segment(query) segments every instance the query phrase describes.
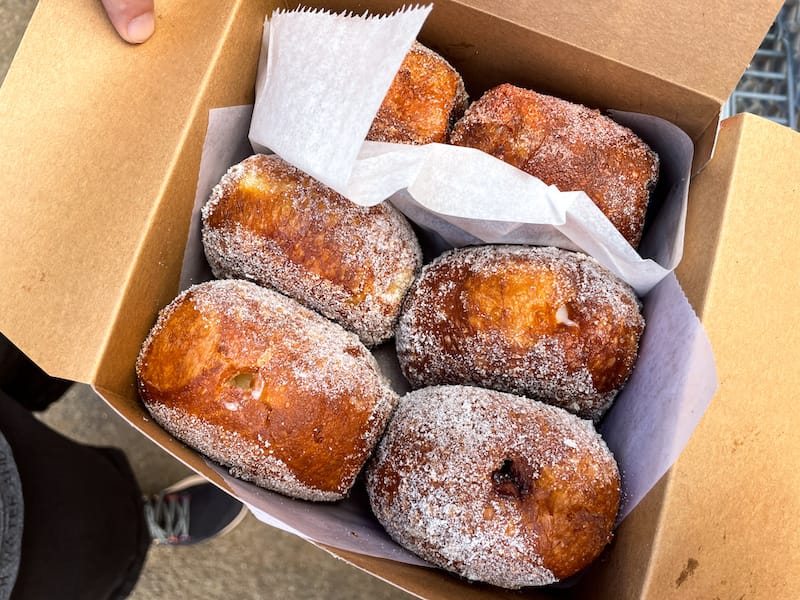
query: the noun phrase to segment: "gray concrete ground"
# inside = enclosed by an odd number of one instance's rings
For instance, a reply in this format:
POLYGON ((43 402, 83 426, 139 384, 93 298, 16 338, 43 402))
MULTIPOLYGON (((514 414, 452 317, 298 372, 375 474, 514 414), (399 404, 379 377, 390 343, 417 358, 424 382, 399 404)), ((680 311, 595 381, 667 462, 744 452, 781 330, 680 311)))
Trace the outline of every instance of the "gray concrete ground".
POLYGON ((36 0, 0 0, 0 83, 3 80, 32 13, 36 5, 36 0))
MULTIPOLYGON (((249 515, 233 532, 200 545, 180 548, 152 547, 142 574, 131 600, 220 600, 232 598, 247 600, 279 598, 403 600, 411 596, 333 557, 300 539, 265 525, 249 515)), ((153 493, 189 474, 189 470, 132 428, 111 409, 87 385, 74 384, 63 398, 42 415, 42 419, 53 428, 83 443, 121 447, 125 451, 144 492, 153 493)), ((36 4, 36 0, 0 0, 0 82, 2 82, 36 4)))

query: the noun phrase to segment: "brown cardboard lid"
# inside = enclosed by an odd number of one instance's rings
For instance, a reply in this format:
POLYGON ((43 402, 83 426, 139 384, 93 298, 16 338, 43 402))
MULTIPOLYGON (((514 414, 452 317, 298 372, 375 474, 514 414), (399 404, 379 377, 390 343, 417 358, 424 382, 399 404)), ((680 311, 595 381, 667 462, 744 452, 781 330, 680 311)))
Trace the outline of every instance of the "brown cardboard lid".
POLYGON ((177 287, 177 275, 191 209, 209 102, 230 105, 252 102, 252 83, 254 76, 265 7, 254 2, 159 3, 155 36, 142 46, 130 46, 117 37, 98 2, 79 0, 41 0, 0 91, 0 223, 4 223, 0 237, 0 330, 51 374, 88 383, 95 380, 101 355, 113 336, 112 324, 125 319, 126 302, 147 302, 153 311, 158 303, 165 304, 177 287), (144 243, 148 230, 161 230, 160 243, 144 243), (246 65, 231 63, 235 56, 250 56, 246 65), (167 291, 145 295, 141 286, 167 291), (238 44, 237 52, 223 52, 225 45, 238 44))
MULTIPOLYGON (((139 47, 125 44, 115 34, 97 3, 83 0, 41 0, 0 92, 0 191, 7 200, 0 204, 0 222, 7 224, 0 236, 0 330, 51 374, 96 384, 101 361, 127 361, 131 340, 142 339, 155 311, 174 296, 209 107, 249 103, 263 17, 278 3, 239 0, 228 4, 205 0, 189 4, 158 4, 155 37, 139 47), (115 334, 125 329, 125 345, 115 334)), ((719 99, 685 88, 698 71, 672 50, 665 59, 647 58, 653 48, 643 40, 651 35, 629 25, 644 22, 647 11, 631 1, 603 7, 603 21, 590 1, 577 2, 556 13, 549 3, 438 0, 423 37, 455 40, 447 49, 478 89, 516 75, 521 83, 539 83, 595 105, 635 110, 640 103, 661 116, 673 116, 707 150, 715 132, 719 99), (693 72, 674 83, 658 77, 676 77, 682 70, 693 72), (626 52, 625 36, 637 52, 626 52), (480 47, 468 43, 482 34, 480 47), (582 5, 581 20, 571 13, 582 5), (664 70, 656 76, 642 69, 664 70), (587 33, 577 46, 580 29, 587 33)), ((731 15, 714 3, 703 12, 681 3, 658 8, 658 34, 681 36, 655 45, 659 52, 700 40, 715 47, 712 57, 744 66, 779 4, 747 8, 727 2, 731 15)), ((378 0, 369 4, 376 12, 397 8, 401 2, 378 0)), ((709 75, 718 95, 733 76, 726 69, 723 83, 709 75)), ((332 8, 353 8, 353 2, 318 2, 332 8)))
POLYGON ((613 2, 594 2, 590 0, 565 2, 516 2, 509 0, 460 0, 464 4, 518 23, 529 29, 626 65, 636 70, 677 84, 723 103, 737 83, 782 4, 782 0, 760 1, 723 0, 712 2, 694 2, 680 1, 655 4, 638 0, 617 0, 613 2))
POLYGON ((662 481, 622 525, 606 568, 595 570, 582 589, 603 588, 607 597, 678 598, 793 598, 800 584, 800 547, 797 536, 800 525, 800 417, 796 407, 800 398, 800 328, 794 326, 800 319, 798 266, 800 251, 793 225, 800 217, 800 133, 752 115, 740 115, 722 122, 716 156, 692 183, 684 260, 677 270, 678 278, 702 321, 715 352, 719 389, 682 454, 662 481))
POLYGON ((672 472, 670 491, 662 510, 662 525, 649 581, 651 589, 671 588, 677 598, 744 597, 793 598, 800 587, 800 548, 797 535, 800 527, 800 415, 797 408, 800 397, 800 309, 798 302, 800 251, 794 226, 800 217, 800 133, 752 115, 741 115, 722 123, 718 156, 697 179, 689 208, 691 239, 687 243, 687 259, 677 272, 705 327, 715 351, 719 380, 718 392, 672 472), (713 269, 703 265, 713 255, 713 269))

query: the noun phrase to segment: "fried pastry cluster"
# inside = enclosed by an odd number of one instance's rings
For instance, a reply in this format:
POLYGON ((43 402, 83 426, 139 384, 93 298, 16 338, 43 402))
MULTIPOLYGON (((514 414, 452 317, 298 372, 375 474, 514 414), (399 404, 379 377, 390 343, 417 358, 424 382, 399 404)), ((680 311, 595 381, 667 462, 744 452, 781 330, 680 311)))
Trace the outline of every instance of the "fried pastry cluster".
MULTIPOLYGON (((136 365, 138 391, 147 410, 170 434, 228 468, 232 475, 280 493, 305 500, 330 501, 346 497, 366 464, 366 487, 374 514, 396 541, 434 564, 466 578, 508 588, 548 584, 572 575, 592 561, 610 540, 620 498, 620 474, 614 458, 594 427, 633 371, 644 326, 640 304, 633 290, 587 255, 553 248, 499 244, 451 250, 424 265, 416 232, 402 214, 386 202, 369 208, 356 205, 275 155, 254 155, 227 170, 202 209, 202 240, 215 280, 190 287, 162 310, 141 349, 136 365), (369 349, 394 337, 399 367, 414 390, 399 399, 369 349)), ((476 147, 564 190, 583 189, 634 247, 639 244, 648 200, 658 175, 658 157, 631 132, 590 109, 509 85, 497 86, 469 107, 463 79, 443 57, 417 43, 407 55, 369 131, 368 140, 409 144, 448 143, 476 147)))

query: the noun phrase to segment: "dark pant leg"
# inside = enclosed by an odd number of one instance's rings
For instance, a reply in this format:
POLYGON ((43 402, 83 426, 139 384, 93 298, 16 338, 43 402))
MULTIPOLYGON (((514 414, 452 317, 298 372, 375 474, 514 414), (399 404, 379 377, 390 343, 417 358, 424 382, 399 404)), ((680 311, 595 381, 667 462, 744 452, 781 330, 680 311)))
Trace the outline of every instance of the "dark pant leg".
POLYGON ((133 588, 141 570, 150 540, 144 520, 141 494, 125 455, 117 449, 85 446, 74 442, 48 428, 12 398, 0 392, 0 429, 11 447, 22 485, 24 519, 20 567, 11 600, 91 599, 124 598, 133 588))
POLYGON ((22 405, 31 410, 44 410, 53 402, 59 399, 72 383, 69 381, 49 376, 6 338, 0 333, 0 391, 18 400, 22 405))

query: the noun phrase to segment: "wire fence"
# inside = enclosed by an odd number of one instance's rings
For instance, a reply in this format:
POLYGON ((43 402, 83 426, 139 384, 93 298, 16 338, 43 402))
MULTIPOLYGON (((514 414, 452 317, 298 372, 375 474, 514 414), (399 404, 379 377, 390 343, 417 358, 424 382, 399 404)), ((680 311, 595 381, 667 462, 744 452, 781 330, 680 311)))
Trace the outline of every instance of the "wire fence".
POLYGON ((787 0, 783 6, 733 93, 723 108, 723 117, 742 112, 751 112, 798 130, 798 123, 800 108, 800 0, 787 0))

